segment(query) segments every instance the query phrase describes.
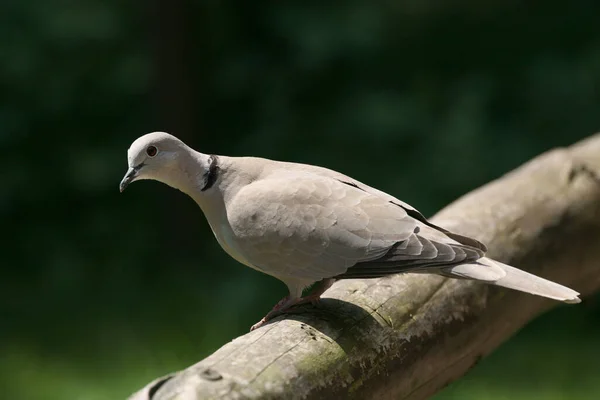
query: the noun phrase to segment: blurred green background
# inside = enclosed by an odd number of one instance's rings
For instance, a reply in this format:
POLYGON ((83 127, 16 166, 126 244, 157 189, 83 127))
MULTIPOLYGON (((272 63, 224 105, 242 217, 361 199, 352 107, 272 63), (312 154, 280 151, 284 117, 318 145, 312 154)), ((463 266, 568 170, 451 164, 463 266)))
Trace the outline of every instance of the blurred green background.
MULTIPOLYGON (((184 195, 156 182, 136 183, 122 195, 117 188, 126 168, 126 150, 136 137, 160 129, 176 134, 191 146, 206 153, 259 156, 328 166, 398 196, 430 215, 459 196, 499 176, 545 150, 570 144, 600 129, 600 1, 549 1, 526 5, 516 1, 350 1, 318 5, 309 2, 227 1, 99 1, 1 0, 0 5, 0 143, 3 166, 0 170, 0 209, 2 240, 0 291, 0 399, 99 400, 124 398, 153 378, 190 365, 247 330, 287 292, 283 284, 235 263, 220 249, 196 204, 184 195)), ((439 394, 436 399, 600 399, 600 302, 597 296, 576 307, 561 307, 533 322, 465 377, 439 394)))

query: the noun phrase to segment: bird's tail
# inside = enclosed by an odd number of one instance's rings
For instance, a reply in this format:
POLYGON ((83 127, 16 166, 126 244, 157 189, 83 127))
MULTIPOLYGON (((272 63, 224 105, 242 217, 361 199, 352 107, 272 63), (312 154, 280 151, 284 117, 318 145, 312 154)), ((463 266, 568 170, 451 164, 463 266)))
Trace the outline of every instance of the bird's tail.
POLYGON ((444 274, 455 278, 472 279, 544 297, 569 303, 580 303, 579 293, 569 288, 502 263, 485 257, 483 257, 472 263, 459 265, 442 269, 444 274))

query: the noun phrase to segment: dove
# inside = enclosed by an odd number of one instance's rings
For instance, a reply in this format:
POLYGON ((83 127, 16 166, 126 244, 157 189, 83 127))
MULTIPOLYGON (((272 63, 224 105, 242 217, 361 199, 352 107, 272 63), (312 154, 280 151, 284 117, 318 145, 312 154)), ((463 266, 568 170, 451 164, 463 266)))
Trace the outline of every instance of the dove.
POLYGON ((278 279, 288 287, 289 294, 276 304, 267 315, 250 329, 256 329, 272 318, 299 304, 316 303, 320 297, 336 280, 347 279, 376 278, 401 273, 430 273, 452 278, 473 280, 516 290, 568 303, 580 303, 579 293, 569 288, 486 257, 487 247, 476 239, 452 232, 430 222, 415 208, 390 195, 336 171, 317 166, 252 157, 231 157, 198 153, 176 137, 164 132, 153 132, 140 137, 133 142, 127 152, 128 169, 120 184, 121 193, 133 181, 148 179, 159 181, 183 192, 193 199, 201 209, 219 244, 230 256, 242 264, 278 279), (310 286, 310 291, 303 297, 303 291, 310 286))

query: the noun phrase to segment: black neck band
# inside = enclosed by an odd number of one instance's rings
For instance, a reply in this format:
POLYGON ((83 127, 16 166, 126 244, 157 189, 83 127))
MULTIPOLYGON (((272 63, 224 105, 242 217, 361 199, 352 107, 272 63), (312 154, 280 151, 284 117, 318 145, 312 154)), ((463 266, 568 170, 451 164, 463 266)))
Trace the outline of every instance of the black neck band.
POLYGON ((201 189, 201 192, 211 188, 214 185, 218 178, 219 172, 218 157, 215 155, 211 155, 209 158, 209 164, 208 171, 204 175, 204 185, 201 189))

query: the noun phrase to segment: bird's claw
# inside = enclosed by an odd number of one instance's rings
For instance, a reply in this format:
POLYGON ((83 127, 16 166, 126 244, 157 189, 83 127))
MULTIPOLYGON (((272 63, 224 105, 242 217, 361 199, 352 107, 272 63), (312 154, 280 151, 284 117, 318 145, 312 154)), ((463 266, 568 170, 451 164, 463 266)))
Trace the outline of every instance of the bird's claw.
POLYGON ((267 321, 266 317, 263 317, 261 320, 253 325, 252 326, 250 329, 250 331, 252 331, 260 327, 267 321))

